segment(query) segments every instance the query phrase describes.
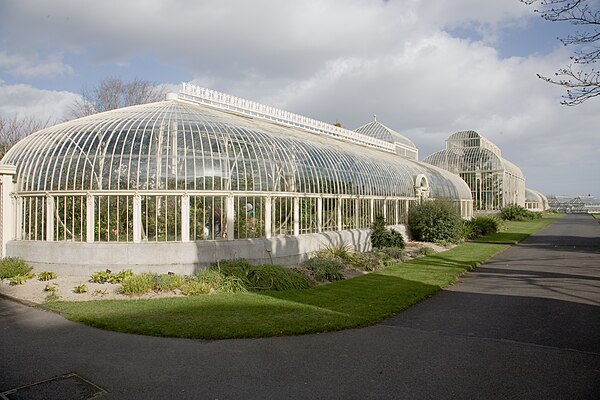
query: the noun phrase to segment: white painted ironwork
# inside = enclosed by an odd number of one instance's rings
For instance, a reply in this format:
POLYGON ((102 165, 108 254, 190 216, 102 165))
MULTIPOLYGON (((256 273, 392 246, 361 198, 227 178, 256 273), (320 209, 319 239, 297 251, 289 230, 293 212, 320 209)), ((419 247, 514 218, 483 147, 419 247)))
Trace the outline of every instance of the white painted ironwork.
POLYGON ((256 102, 187 83, 182 83, 182 90, 178 93, 180 99, 242 114, 289 126, 299 128, 314 133, 345 140, 358 144, 393 153, 397 152, 394 144, 374 137, 340 127, 294 113, 256 102))

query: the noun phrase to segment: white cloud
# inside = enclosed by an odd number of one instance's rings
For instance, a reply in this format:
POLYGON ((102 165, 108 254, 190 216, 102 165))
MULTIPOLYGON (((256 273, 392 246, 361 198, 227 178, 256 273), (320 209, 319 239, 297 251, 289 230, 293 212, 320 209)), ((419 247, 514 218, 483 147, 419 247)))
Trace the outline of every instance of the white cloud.
POLYGON ((11 75, 18 77, 30 79, 31 78, 51 78, 73 73, 72 67, 63 63, 58 55, 51 55, 43 60, 39 60, 39 56, 35 55, 29 57, 22 54, 9 54, 5 51, 0 51, 0 69, 4 69, 11 75))
MULTIPOLYGON (((26 0, 5 5, 0 18, 0 35, 5 52, 0 53, 0 68, 22 76, 39 74, 41 70, 70 73, 59 57, 30 61, 15 59, 19 49, 46 49, 44 53, 75 55, 93 69, 117 65, 138 68, 141 77, 148 65, 136 65, 133 57, 141 55, 186 72, 196 83, 331 122, 340 121, 350 129, 369 121, 375 112, 384 124, 406 134, 419 146, 423 157, 443 147, 445 138, 457 130, 475 129, 502 147, 504 156, 522 167, 532 187, 546 192, 578 194, 582 191, 600 193, 598 152, 600 143, 595 127, 600 126, 596 102, 569 109, 558 104, 562 89, 543 83, 535 73, 551 74, 568 59, 568 49, 559 48, 550 54, 508 58, 500 57, 496 48, 505 27, 521 25, 534 18, 532 9, 518 1, 442 0, 409 0, 405 1, 339 0, 299 2, 258 1, 132 1, 75 2, 64 0, 50 2, 26 0), (456 38, 447 32, 461 28, 480 32, 481 41, 456 38)), ((12 87, 28 100, 0 99, 2 107, 39 110, 45 100, 59 104, 75 94, 44 91, 21 85, 12 87)), ((72 74, 84 78, 86 71, 78 68, 72 74)), ((0 97, 8 89, 0 85, 0 97)))
POLYGON ((51 123, 58 123, 68 119, 71 106, 80 96, 71 92, 45 90, 37 89, 29 85, 20 84, 14 85, 7 85, 0 80, 0 114, 8 116, 32 116, 41 121, 48 121, 51 123))

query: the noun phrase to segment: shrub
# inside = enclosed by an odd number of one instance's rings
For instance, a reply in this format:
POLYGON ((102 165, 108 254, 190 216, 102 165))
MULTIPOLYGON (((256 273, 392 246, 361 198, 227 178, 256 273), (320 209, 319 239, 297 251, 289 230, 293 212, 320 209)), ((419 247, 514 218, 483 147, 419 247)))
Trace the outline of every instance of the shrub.
POLYGON ((106 283, 110 280, 111 274, 110 270, 105 270, 107 271, 98 271, 91 274, 90 278, 90 282, 97 283, 106 283))
POLYGON ((315 257, 326 259, 331 259, 338 258, 347 263, 353 263, 356 255, 353 251, 351 245, 345 242, 338 245, 328 245, 323 248, 319 250, 315 253, 315 257))
POLYGON ((304 276, 293 270, 277 265, 263 264, 265 265, 253 265, 245 260, 238 260, 216 264, 210 267, 211 270, 216 271, 226 277, 234 277, 241 281, 246 289, 258 291, 265 290, 277 290, 304 289, 311 286, 310 281, 304 276))
POLYGON ((463 237, 466 239, 475 239, 480 237, 489 235, 497 232, 502 229, 502 220, 496 217, 492 216, 480 216, 468 221, 463 221, 463 237))
POLYGON ((182 275, 170 274, 163 274, 156 277, 154 277, 154 283, 153 290, 159 292, 168 292, 173 291, 177 289, 181 290, 186 282, 186 278, 182 275))
POLYGON ((202 295, 210 293, 211 286, 204 281, 192 280, 188 280, 182 285, 181 290, 183 295, 190 296, 195 296, 202 295))
POLYGON ((214 292, 219 293, 226 293, 243 292, 247 291, 245 282, 236 275, 227 275, 221 271, 210 269, 198 273, 195 280, 202 284, 196 286, 206 287, 206 293, 210 293, 214 292))
POLYGON ((145 294, 153 290, 154 286, 155 278, 153 273, 145 273, 137 275, 133 274, 124 278, 121 283, 120 293, 128 295, 140 295, 145 294))
POLYGON ((523 221, 532 220, 536 219, 541 218, 541 213, 535 212, 530 211, 519 205, 515 204, 510 204, 501 209, 501 217, 503 220, 516 221, 523 221))
POLYGON ((46 284, 46 285, 43 290, 45 292, 52 292, 52 293, 56 292, 58 288, 56 284, 46 284))
POLYGON ((16 257, 6 257, 0 260, 0 279, 11 278, 18 276, 25 276, 30 273, 32 269, 23 259, 16 257))
POLYGON ((418 254, 424 256, 428 256, 436 253, 437 251, 434 249, 430 247, 426 246, 419 247, 418 254))
POLYGON ((28 272, 28 273, 16 275, 10 278, 10 283, 9 283, 11 286, 24 284, 26 281, 35 277, 35 274, 28 272))
POLYGON ((365 271, 375 271, 383 269, 386 267, 386 262, 390 260, 390 257, 385 253, 373 252, 368 253, 358 253, 355 262, 353 266, 365 271))
POLYGON ((315 279, 320 282, 344 280, 344 276, 342 272, 345 268, 343 260, 336 258, 328 258, 314 257, 304 262, 302 265, 306 268, 311 271, 315 279))
POLYGON ((87 292, 88 290, 86 285, 84 284, 78 284, 80 285, 76 285, 73 289, 73 292, 78 294, 82 294, 87 292))
POLYGON ((133 271, 131 269, 127 269, 123 270, 118 273, 113 273, 108 269, 105 271, 100 271, 92 273, 90 277, 90 282, 97 283, 108 283, 115 284, 122 283, 125 279, 134 275, 133 271))
POLYGON ((405 244, 404 239, 401 233, 393 229, 386 228, 384 218, 381 216, 377 216, 374 221, 372 226, 371 239, 372 248, 376 249, 390 247, 395 247, 404 248, 405 244))
POLYGON ((388 247, 381 249, 378 251, 386 255, 390 258, 394 260, 402 260, 405 254, 405 250, 404 247, 388 247))
POLYGON ((53 272, 45 271, 38 273, 38 280, 43 281, 47 281, 52 280, 57 278, 57 274, 53 272))
POLYGON ((253 266, 247 270, 245 280, 249 284, 248 289, 253 290, 274 290, 278 291, 296 289, 305 289, 311 286, 310 281, 304 276, 290 269, 277 265, 260 265, 253 266))
POLYGON ((456 243, 461 239, 462 227, 462 221, 456 209, 450 203, 437 200, 426 201, 410 208, 408 215, 408 226, 414 239, 419 241, 434 242, 440 242, 444 241, 452 243, 456 243))

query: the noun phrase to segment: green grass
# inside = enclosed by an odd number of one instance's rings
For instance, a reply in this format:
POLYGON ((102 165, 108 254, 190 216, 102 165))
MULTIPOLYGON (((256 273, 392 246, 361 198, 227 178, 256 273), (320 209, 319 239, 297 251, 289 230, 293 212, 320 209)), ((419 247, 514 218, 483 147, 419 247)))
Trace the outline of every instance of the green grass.
POLYGON ((595 213, 597 214, 592 214, 596 220, 598 220, 600 224, 600 213, 595 213))
POLYGON ((372 325, 431 296, 442 288, 453 283, 458 275, 473 268, 494 255, 551 223, 551 217, 540 220, 507 223, 507 230, 476 241, 464 243, 450 250, 389 267, 384 270, 361 276, 348 280, 301 290, 231 293, 189 297, 118 301, 105 300, 85 302, 50 302, 46 304, 48 308, 60 312, 68 319, 101 328, 139 334, 204 339, 213 339, 293 335, 345 329, 372 325))

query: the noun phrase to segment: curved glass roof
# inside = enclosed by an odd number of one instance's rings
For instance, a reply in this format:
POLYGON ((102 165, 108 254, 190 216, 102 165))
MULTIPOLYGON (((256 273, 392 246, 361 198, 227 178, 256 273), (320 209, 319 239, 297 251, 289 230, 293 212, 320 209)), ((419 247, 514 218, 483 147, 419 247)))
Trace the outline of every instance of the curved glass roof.
POLYGON ((112 190, 117 191, 130 190, 166 191, 170 190, 280 192, 394 196, 414 196, 414 176, 425 173, 429 181, 432 197, 471 199, 470 189, 459 177, 430 165, 400 157, 395 154, 343 140, 315 134, 301 128, 288 126, 171 97, 171 100, 113 110, 67 122, 37 132, 22 140, 9 151, 0 164, 17 166, 17 192, 112 190))
POLYGON ((423 160, 425 162, 439 167, 457 174, 465 172, 472 172, 479 171, 483 172, 500 171, 504 171, 518 178, 524 179, 524 175, 518 166, 501 157, 500 149, 497 146, 474 131, 463 131, 451 135, 446 141, 446 149, 434 153, 423 160))
POLYGON ((533 189, 527 188, 525 189, 525 193, 526 201, 529 202, 534 202, 546 205, 548 204, 548 200, 547 197, 540 192, 533 189))
POLYGON ((384 141, 392 143, 399 143, 407 146, 417 150, 416 146, 413 142, 403 135, 389 128, 375 119, 375 120, 356 129, 355 131, 384 141))

